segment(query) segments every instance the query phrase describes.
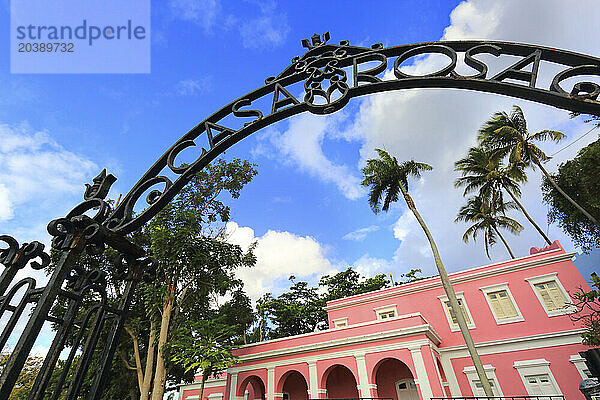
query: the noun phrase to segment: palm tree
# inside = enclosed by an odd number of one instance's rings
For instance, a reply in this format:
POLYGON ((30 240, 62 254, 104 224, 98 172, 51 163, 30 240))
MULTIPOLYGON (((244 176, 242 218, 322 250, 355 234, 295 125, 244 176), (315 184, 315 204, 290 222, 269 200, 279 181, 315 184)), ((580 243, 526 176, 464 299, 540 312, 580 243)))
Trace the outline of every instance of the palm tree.
POLYGON ((492 200, 484 200, 480 195, 469 198, 466 205, 460 208, 458 215, 454 222, 460 221, 473 223, 465 232, 462 238, 465 243, 468 243, 470 236, 475 241, 479 232, 484 233, 484 243, 487 256, 490 258, 489 249, 492 245, 496 243, 496 235, 500 238, 513 260, 515 257, 507 242, 498 229, 503 228, 514 234, 518 234, 523 230, 523 226, 518 222, 511 218, 504 215, 504 210, 511 208, 518 208, 514 202, 502 203, 498 195, 494 195, 492 200))
POLYGON ((532 134, 527 129, 527 124, 522 109, 515 104, 510 115, 505 112, 496 112, 491 119, 485 122, 478 134, 478 140, 486 146, 491 148, 501 156, 508 156, 509 164, 521 163, 535 170, 535 166, 539 167, 548 180, 561 195, 597 226, 600 226, 597 220, 561 189, 542 164, 546 162, 552 158, 533 143, 551 140, 557 143, 566 137, 563 133, 551 130, 545 130, 532 134))
POLYGON ((380 209, 387 212, 392 202, 398 201, 401 192, 408 207, 414 215, 425 233, 432 250, 436 266, 439 272, 441 281, 449 300, 452 309, 454 313, 478 375, 487 396, 493 396, 490 385, 475 347, 457 298, 441 259, 435 242, 425 222, 418 211, 414 202, 408 191, 408 177, 420 178, 422 171, 428 171, 432 169, 430 165, 412 160, 399 164, 396 158, 389 155, 385 150, 375 149, 379 155, 379 159, 369 159, 362 171, 364 176, 362 185, 370 188, 369 203, 374 213, 378 213, 380 209))
POLYGON ((512 199, 525 216, 549 245, 552 243, 545 233, 534 221, 518 198, 521 196, 521 192, 519 183, 526 181, 526 177, 523 163, 516 163, 506 167, 502 163, 500 154, 480 146, 481 147, 471 147, 468 151, 467 156, 455 162, 455 170, 460 171, 462 176, 455 181, 455 187, 464 187, 464 196, 477 190, 485 198, 490 198, 495 193, 499 196, 499 200, 502 201, 502 190, 509 194, 512 199))

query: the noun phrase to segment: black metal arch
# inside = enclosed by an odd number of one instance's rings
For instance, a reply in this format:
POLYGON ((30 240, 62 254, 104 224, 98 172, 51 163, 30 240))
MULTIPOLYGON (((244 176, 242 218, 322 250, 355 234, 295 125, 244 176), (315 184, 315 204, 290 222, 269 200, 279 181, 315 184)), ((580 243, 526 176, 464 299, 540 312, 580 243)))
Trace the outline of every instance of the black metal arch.
POLYGON ((235 100, 207 118, 188 132, 163 154, 135 185, 118 206, 103 223, 110 231, 123 234, 136 230, 148 221, 173 198, 194 174, 235 143, 264 127, 299 113, 330 114, 343 108, 351 98, 375 93, 412 88, 446 88, 465 89, 500 94, 538 102, 579 113, 600 115, 600 103, 597 99, 600 92, 600 84, 584 81, 576 83, 571 92, 566 92, 560 84, 567 78, 585 75, 600 75, 600 58, 552 48, 516 43, 488 41, 455 41, 415 44, 384 48, 380 43, 370 48, 351 46, 346 40, 337 45, 327 44, 328 33, 321 38, 318 34, 312 37, 312 43, 305 39, 302 44, 309 49, 303 56, 294 58, 291 65, 276 77, 267 78, 263 86, 235 100), (410 57, 432 53, 444 54, 448 59, 448 65, 438 71, 422 76, 412 76, 401 71, 400 65, 410 57), (522 57, 518 61, 494 76, 488 77, 488 66, 475 56, 486 53, 495 56, 508 55, 522 57), (548 88, 537 87, 537 77, 541 62, 555 63, 566 67, 556 75, 548 88), (192 165, 176 166, 177 156, 185 149, 196 146, 201 136, 208 149, 202 147, 192 165), (157 185, 163 185, 162 189, 154 189, 146 198, 149 207, 134 217, 133 210, 142 193, 157 185), (464 62, 477 72, 464 77, 456 72, 458 53, 464 53, 464 62), (305 94, 302 99, 296 98, 285 88, 303 80, 305 94), (228 127, 220 121, 230 116, 240 119, 241 128, 228 127), (252 104, 266 98, 270 100, 271 108, 267 114, 252 104), (392 65, 395 79, 383 80, 380 76, 388 69, 388 65, 392 65), (175 181, 159 174, 167 168, 178 177, 175 181), (352 82, 348 82, 345 67, 352 67, 352 82))

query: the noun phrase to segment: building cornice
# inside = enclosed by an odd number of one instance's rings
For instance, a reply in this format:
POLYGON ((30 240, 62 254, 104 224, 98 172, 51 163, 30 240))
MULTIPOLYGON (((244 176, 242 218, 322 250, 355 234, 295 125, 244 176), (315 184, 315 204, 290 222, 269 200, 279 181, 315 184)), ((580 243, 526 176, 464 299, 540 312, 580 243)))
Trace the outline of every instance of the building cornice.
MULTIPOLYGON (((511 260, 509 264, 505 265, 506 261, 500 263, 477 267, 472 269, 462 271, 458 271, 449 275, 450 281, 453 284, 471 281, 487 277, 499 275, 511 272, 563 261, 569 260, 577 253, 573 252, 564 253, 562 249, 557 249, 550 251, 544 253, 550 256, 531 260, 520 263, 514 263, 514 261, 524 260, 535 256, 539 256, 539 254, 530 255, 516 260, 511 260), (493 269, 489 268, 498 265, 498 267, 493 269), (557 254, 549 255, 553 253, 559 253, 557 254)), ((416 282, 413 284, 403 285, 390 289, 384 289, 379 293, 375 292, 371 295, 357 298, 349 297, 345 301, 328 305, 324 307, 325 312, 383 300, 411 293, 415 293, 440 287, 442 286, 439 275, 416 282)))
MULTIPOLYGON (((493 352, 503 352, 498 349, 498 346, 502 346, 507 347, 506 351, 512 351, 510 348, 514 347, 520 350, 531 348, 536 348, 539 346, 531 346, 528 342, 540 342, 546 340, 555 341, 554 345, 561 345, 581 343, 582 339, 581 335, 586 329, 576 329, 574 330, 546 333, 522 337, 502 339, 498 340, 483 342, 476 342, 475 346, 480 354, 488 354, 487 348, 493 348, 493 352)), ((458 353, 466 353, 467 349, 466 345, 455 345, 457 346, 439 347, 439 353, 452 358, 459 357, 458 353)), ((539 345, 542 347, 548 346, 544 343, 539 345)))
MULTIPOLYGON (((336 331, 351 329, 364 326, 387 323, 398 320, 414 317, 421 317, 425 323, 429 323, 420 312, 415 312, 413 313, 405 314, 383 320, 373 320, 345 326, 326 329, 319 331, 289 336, 281 338, 267 340, 259 342, 244 345, 237 347, 240 349, 252 347, 264 344, 268 344, 312 336, 324 335, 336 331)), ((346 318, 348 317, 344 317, 331 320, 333 321, 346 318)))
POLYGON ((403 328, 387 331, 331 340, 327 341, 296 346, 259 352, 252 354, 242 355, 238 356, 240 362, 249 362, 278 357, 318 351, 338 348, 357 344, 370 343, 377 341, 407 337, 422 334, 426 335, 432 342, 439 344, 442 340, 430 324, 423 324, 412 327, 403 328))

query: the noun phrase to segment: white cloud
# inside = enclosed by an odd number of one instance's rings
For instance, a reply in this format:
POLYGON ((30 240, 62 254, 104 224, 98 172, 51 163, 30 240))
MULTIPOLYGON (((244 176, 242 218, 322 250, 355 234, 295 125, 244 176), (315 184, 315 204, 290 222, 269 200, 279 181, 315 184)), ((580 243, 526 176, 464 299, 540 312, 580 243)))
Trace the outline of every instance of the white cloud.
MULTIPOLYGON (((326 117, 300 116, 291 120, 289 129, 282 134, 271 135, 271 139, 285 159, 322 181, 334 183, 348 199, 359 199, 365 193, 360 186, 360 169, 366 159, 375 156, 373 148, 384 148, 400 160, 413 159, 431 164, 435 170, 426 174, 420 183, 411 182, 411 192, 419 210, 434 235, 446 266, 451 271, 488 263, 481 243, 466 245, 461 240, 466 225, 453 223, 458 210, 465 200, 452 183, 458 176, 453 169, 453 163, 465 154, 468 147, 474 145, 476 131, 485 120, 498 110, 510 110, 513 104, 519 104, 524 109, 530 130, 552 129, 566 131, 571 141, 589 128, 571 120, 567 111, 498 95, 456 90, 421 89, 393 92, 371 96, 362 101, 350 127, 340 132, 348 117, 342 111, 326 117), (323 152, 324 140, 335 138, 361 143, 360 154, 361 160, 355 168, 333 163, 323 152)), ((600 56, 600 42, 589 39, 600 36, 600 10, 595 1, 566 2, 558 0, 524 2, 520 1, 468 0, 460 3, 451 13, 451 25, 444 30, 442 40, 486 39, 533 43, 600 56)), ((394 218, 393 234, 401 242, 391 260, 364 258, 359 263, 365 271, 385 267, 393 267, 399 272, 415 267, 421 267, 425 275, 436 273, 428 242, 412 214, 406 211, 398 217, 398 210, 405 210, 404 206, 395 206, 387 218, 394 218)), ((523 202, 536 221, 554 239, 558 239, 568 248, 573 245, 557 226, 546 226, 547 209, 541 202, 539 187, 540 174, 532 171, 528 173, 530 182, 523 188, 523 202)), ((527 229, 518 237, 506 236, 518 257, 528 254, 530 246, 543 246, 543 240, 520 214, 512 213, 527 229)), ((402 68, 409 73, 424 74, 447 62, 444 57, 438 56, 417 58, 414 64, 402 68)), ((553 170, 562 161, 576 154, 577 150, 595 139, 594 135, 590 135, 550 161, 547 167, 553 170)), ((497 58, 481 56, 490 66, 489 77, 516 61, 510 57, 497 58)), ((546 64, 540 70, 538 85, 547 87, 558 67, 546 64)), ((507 259, 506 251, 499 243, 492 252, 493 260, 507 259)), ((541 146, 551 153, 562 147, 549 144, 541 146)), ((473 73, 464 64, 458 67, 459 73, 473 73)))
POLYGON ((13 217, 14 213, 12 201, 10 199, 10 193, 8 189, 4 184, 0 184, 0 221, 11 219, 13 217))
MULTIPOLYGON (((349 199, 356 199, 362 196, 367 190, 360 185, 361 180, 358 174, 345 165, 336 164, 327 158, 322 149, 322 145, 326 134, 330 137, 341 137, 337 130, 337 125, 344 114, 337 114, 326 117, 321 117, 308 114, 304 114, 290 119, 289 127, 283 134, 271 129, 269 134, 265 135, 278 150, 285 161, 289 162, 323 182, 335 184, 340 191, 349 199)), ((263 153, 268 150, 255 149, 255 152, 263 153)))
MULTIPOLYGON (((422 184, 413 185, 411 192, 419 209, 435 238, 447 268, 455 270, 488 262, 484 255, 482 243, 466 245, 461 240, 466 225, 453 223, 458 208, 463 204, 462 193, 452 187, 457 175, 453 170, 453 162, 465 154, 467 148, 475 143, 475 134, 481 123, 498 110, 509 110, 514 103, 523 106, 531 131, 546 129, 566 130, 571 140, 587 129, 570 121, 567 112, 502 96, 460 91, 438 90, 413 90, 368 97, 362 104, 352 130, 364 137, 364 144, 360 150, 363 161, 374 156, 373 148, 383 147, 400 160, 413 158, 431 164, 435 170, 426 174, 422 184)), ((591 2, 566 3, 559 1, 536 2, 471 0, 462 2, 451 14, 452 25, 445 30, 444 39, 456 40, 477 38, 535 43, 600 55, 600 44, 589 42, 588 37, 597 37, 600 33, 596 20, 600 17, 600 10, 591 2), (561 21, 578 21, 578 24, 556 24, 561 21)), ((411 267, 422 267, 425 275, 436 273, 427 240, 410 211, 405 211, 397 220, 393 228, 394 236, 401 241, 391 262, 399 271, 411 267)), ((540 172, 529 172, 530 182, 524 187, 523 202, 540 226, 548 230, 551 238, 558 239, 569 248, 570 240, 555 226, 546 227, 546 207, 541 205, 539 188, 540 172)), ((518 256, 527 255, 530 246, 541 246, 544 242, 519 214, 515 213, 513 217, 518 218, 527 228, 518 238, 506 235, 518 256)), ((440 57, 426 57, 405 69, 416 74, 430 70, 444 60, 440 57)), ((506 251, 499 243, 492 252, 495 259, 507 259, 506 251)), ((552 160, 548 167, 555 170, 558 163, 574 154, 574 150, 552 160)), ((550 82, 550 68, 540 71, 539 84, 550 82)), ((596 138, 590 137, 573 147, 580 148, 596 138)), ((557 146, 543 145, 550 152, 557 150, 557 146)), ((504 68, 498 63, 495 69, 504 68)))
POLYGON ((379 230, 379 226, 373 225, 367 227, 358 229, 343 236, 342 239, 347 240, 360 241, 364 240, 369 233, 379 230))
POLYGON ((247 12, 242 15, 228 13, 221 4, 220 0, 170 0, 169 4, 171 12, 175 17, 185 21, 189 21, 198 25, 207 33, 213 33, 214 30, 219 29, 226 31, 236 27, 239 32, 243 47, 251 49, 263 49, 277 47, 284 43, 290 31, 290 27, 288 23, 286 14, 278 11, 276 2, 264 1, 247 1, 258 9, 258 13, 247 12))
POLYGON ((265 293, 273 290, 276 279, 286 279, 291 275, 304 278, 316 275, 320 276, 338 270, 326 257, 326 249, 311 236, 299 236, 289 232, 268 231, 262 236, 256 237, 253 229, 248 227, 240 227, 236 222, 228 222, 226 228, 226 233, 229 237, 228 241, 245 249, 254 242, 258 242, 254 252, 258 261, 254 267, 240 269, 235 273, 244 283, 246 292, 254 301, 265 293))
POLYGON ((217 20, 221 7, 219 0, 170 0, 171 12, 177 17, 183 20, 195 22, 202 27, 205 32, 211 32, 217 20))
POLYGON ((256 49, 278 47, 284 43, 290 30, 287 20, 284 14, 264 13, 261 16, 247 20, 241 23, 239 28, 242 39, 243 46, 247 48, 256 49))
POLYGON ((372 277, 378 274, 386 274, 390 273, 393 269, 390 261, 382 258, 371 257, 367 253, 355 261, 352 266, 358 273, 365 277, 372 277))
POLYGON ((187 79, 179 81, 176 85, 176 91, 179 95, 186 96, 192 96, 204 94, 212 89, 212 79, 209 77, 205 77, 198 79, 187 79))
POLYGON ((84 189, 83 183, 87 182, 89 177, 98 172, 96 164, 89 160, 66 150, 53 140, 46 131, 35 131, 25 123, 15 127, 0 123, 0 183, 0 222, 13 222, 9 226, 13 225, 23 234, 29 229, 37 230, 60 212, 65 212, 69 204, 76 205, 75 195, 80 199, 84 189), (47 213, 43 225, 37 218, 36 213, 47 213))

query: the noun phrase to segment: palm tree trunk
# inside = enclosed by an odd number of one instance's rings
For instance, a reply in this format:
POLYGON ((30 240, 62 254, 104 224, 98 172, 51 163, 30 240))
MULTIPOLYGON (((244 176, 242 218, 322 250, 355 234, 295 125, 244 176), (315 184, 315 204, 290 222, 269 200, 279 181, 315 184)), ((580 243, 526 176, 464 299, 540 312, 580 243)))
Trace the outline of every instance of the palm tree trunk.
POLYGON ((535 222, 527 212, 523 205, 521 203, 517 198, 506 186, 502 185, 504 189, 511 197, 519 207, 525 216, 529 221, 535 228, 537 230, 547 243, 549 245, 553 244, 552 243, 545 233, 543 231, 535 222))
POLYGON ((203 394, 206 378, 206 377, 203 370, 201 380, 201 383, 199 396, 199 400, 202 400, 203 398, 203 394))
POLYGON ((449 300, 450 304, 455 315, 459 326, 480 381, 487 397, 492 397, 493 393, 489 382, 486 375, 480 358, 476 349, 461 308, 460 307, 455 293, 443 264, 433 237, 423 219, 419 213, 413 200, 406 190, 400 185, 402 193, 409 208, 413 213, 424 231, 430 244, 436 265, 439 272, 441 281, 449 300))
POLYGON ((543 166, 541 162, 536 158, 534 158, 535 163, 536 163, 557 191, 576 208, 590 220, 594 224, 600 228, 600 223, 590 214, 585 210, 574 200, 566 193, 562 190, 551 176, 546 170, 543 166))
POLYGON ((497 228, 494 226, 493 228, 494 230, 498 235, 501 239, 508 251, 512 259, 515 259, 515 257, 508 244, 497 228))

